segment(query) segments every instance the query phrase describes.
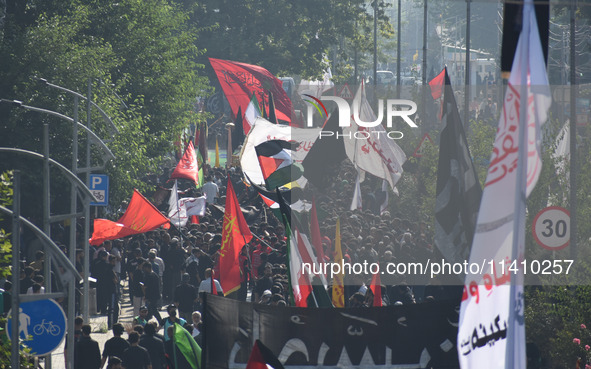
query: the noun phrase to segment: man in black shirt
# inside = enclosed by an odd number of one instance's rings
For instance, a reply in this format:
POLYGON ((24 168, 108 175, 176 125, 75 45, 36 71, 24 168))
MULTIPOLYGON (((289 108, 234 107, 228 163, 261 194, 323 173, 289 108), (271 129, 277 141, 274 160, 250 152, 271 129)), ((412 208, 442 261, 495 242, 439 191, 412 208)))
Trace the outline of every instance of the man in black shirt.
POLYGON ((90 325, 82 325, 82 336, 75 346, 74 358, 75 356, 74 365, 74 369, 100 369, 101 365, 101 356, 98 342, 94 340, 90 337, 91 329, 90 325))
POLYGON ((142 267, 143 275, 144 290, 144 294, 145 302, 148 308, 148 320, 154 315, 160 325, 162 323, 162 319, 158 310, 158 303, 161 297, 160 288, 160 281, 158 275, 152 270, 152 266, 150 262, 145 262, 142 267))
POLYGON ((212 268, 214 264, 212 259, 206 252, 199 248, 198 257, 199 262, 197 267, 199 278, 201 281, 205 279, 205 270, 209 268, 212 268))
POLYGON ((144 276, 142 272, 142 264, 138 264, 133 272, 133 278, 130 285, 130 289, 132 296, 133 315, 135 316, 139 315, 140 308, 143 304, 144 292, 144 276))
POLYGON ((260 300, 265 290, 270 290, 273 285, 273 280, 272 276, 273 269, 272 264, 266 262, 264 269, 264 274, 261 278, 257 280, 254 292, 255 296, 254 297, 257 302, 260 300))
POLYGON ((116 357, 121 358, 125 350, 130 347, 129 343, 121 337, 124 331, 124 326, 120 323, 115 323, 112 328, 112 330, 114 335, 115 336, 105 342, 102 357, 101 369, 109 357, 116 357))
POLYGON ((152 369, 150 357, 148 351, 144 348, 139 345, 139 333, 134 331, 129 333, 128 340, 130 344, 130 347, 124 351, 122 358, 122 364, 123 368, 128 369, 152 369))
POLYGON ((197 300, 197 291, 196 287, 188 283, 190 278, 189 274, 184 273, 182 277, 182 281, 180 285, 176 286, 174 294, 174 302, 177 307, 179 311, 179 315, 187 321, 191 321, 192 314, 193 310, 193 305, 197 300))
POLYGON ((163 341, 155 336, 156 330, 156 326, 152 323, 147 323, 144 329, 145 335, 141 336, 139 343, 140 346, 145 348, 148 352, 150 357, 153 369, 165 369, 167 364, 166 361, 164 345, 163 341))
POLYGON ((32 267, 28 266, 23 270, 25 271, 21 271, 21 277, 19 287, 20 285, 20 294, 26 294, 28 289, 34 285, 33 276, 35 276, 35 271, 32 267))
POLYGON ((112 279, 112 268, 108 262, 108 252, 101 250, 98 254, 98 259, 95 264, 92 274, 93 277, 97 279, 96 287, 97 285, 97 311, 101 313, 101 315, 107 315, 107 310, 110 298, 109 293, 111 288, 109 286, 113 284, 112 279))
POLYGON ((182 275, 183 265, 186 258, 185 251, 177 238, 176 237, 171 240, 171 247, 165 260, 165 270, 170 270, 171 274, 171 283, 168 288, 172 290, 178 285, 180 284, 182 275))

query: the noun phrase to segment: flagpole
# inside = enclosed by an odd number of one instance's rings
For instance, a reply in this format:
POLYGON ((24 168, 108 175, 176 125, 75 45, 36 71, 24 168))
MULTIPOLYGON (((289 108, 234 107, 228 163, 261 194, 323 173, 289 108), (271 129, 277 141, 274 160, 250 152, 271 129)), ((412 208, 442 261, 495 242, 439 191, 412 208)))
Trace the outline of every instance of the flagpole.
MULTIPOLYGON (((526 184, 527 166, 526 157, 528 149, 528 141, 526 133, 527 125, 528 88, 529 58, 529 48, 530 26, 531 2, 525 1, 524 8, 523 25, 520 37, 521 45, 520 54, 520 101, 518 143, 519 147, 518 154, 516 189, 515 195, 514 224, 512 242, 512 250, 511 261, 517 261, 524 248, 525 235, 524 231, 525 221, 526 184)), ((516 358, 516 354, 521 355, 520 351, 516 350, 518 330, 516 312, 516 297, 517 283, 523 283, 523 276, 519 268, 517 273, 511 276, 510 283, 507 347, 505 359, 505 368, 525 367, 525 358, 516 358), (520 360, 516 366, 516 359, 520 360)))
MULTIPOLYGON (((250 269, 249 267, 250 273, 250 277, 252 277, 252 270, 251 272, 252 264, 250 254, 248 246, 248 241, 247 243, 246 239, 242 233, 244 244, 243 248, 246 248, 246 252, 248 263, 249 261, 250 269)), ((248 294, 248 287, 249 283, 248 282, 253 278, 248 278, 246 285, 247 292, 248 294)), ((252 295, 251 297, 251 303, 252 301, 252 295)))
POLYGON ((570 213, 570 255, 572 259, 576 259, 578 254, 577 239, 577 216, 576 203, 577 199, 576 195, 577 189, 576 183, 577 159, 576 145, 577 133, 577 127, 576 104, 577 97, 576 76, 576 57, 575 52, 576 30, 575 26, 576 16, 576 0, 571 3, 570 16, 570 106, 570 124, 569 128, 570 142, 570 164, 569 175, 570 191, 569 195, 570 199, 570 205, 569 209, 570 213))

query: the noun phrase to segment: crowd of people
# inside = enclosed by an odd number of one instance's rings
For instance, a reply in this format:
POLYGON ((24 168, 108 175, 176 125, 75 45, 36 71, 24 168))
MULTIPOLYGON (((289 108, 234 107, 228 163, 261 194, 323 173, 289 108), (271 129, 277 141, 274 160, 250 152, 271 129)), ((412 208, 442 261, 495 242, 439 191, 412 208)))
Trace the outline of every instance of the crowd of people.
MULTIPOLYGON (((197 343, 201 343, 202 294, 214 291, 219 295, 225 294, 217 280, 227 180, 231 181, 254 239, 240 252, 241 288, 226 297, 261 304, 287 306, 291 304, 288 271, 288 238, 284 225, 263 203, 255 188, 246 185, 238 168, 208 168, 206 182, 199 190, 190 182, 180 181, 180 196, 193 197, 206 194, 208 207, 205 216, 181 228, 157 229, 146 233, 105 242, 98 246, 91 246, 88 256, 79 248, 76 252, 76 268, 83 275, 84 258, 89 258, 91 278, 95 278, 97 314, 109 315, 109 324, 115 337, 105 346, 101 357, 93 367, 117 368, 120 363, 126 368, 144 367, 135 364, 151 362, 152 368, 165 367, 165 353, 172 354, 169 329, 177 322, 191 333, 197 343), (127 299, 133 307, 133 320, 129 326, 128 340, 122 340, 123 326, 119 320, 120 303, 127 299), (162 318, 163 307, 166 307, 167 316, 162 318)), ((343 259, 348 263, 374 262, 382 265, 399 260, 411 261, 437 257, 432 241, 433 233, 428 225, 403 218, 389 207, 384 210, 379 206, 384 197, 380 180, 367 179, 362 186, 364 210, 348 211, 355 184, 355 169, 344 161, 329 189, 304 191, 298 195, 308 202, 315 198, 325 262, 334 261, 336 222, 340 218, 343 259)), ((382 305, 411 304, 434 299, 457 298, 462 288, 447 289, 436 280, 413 281, 411 285, 404 276, 385 274, 381 278, 382 305)), ((37 241, 23 243, 20 293, 43 293, 45 282, 43 276, 45 254, 37 241)), ((373 296, 369 287, 372 274, 345 274, 345 305, 353 307, 372 306, 373 296)), ((84 341, 84 350, 92 351, 93 359, 97 355, 87 326, 78 321, 79 347, 84 341)), ((51 233, 67 254, 66 229, 58 228, 51 233)), ((5 312, 8 312, 11 281, 5 281, 5 312)), ((155 199, 155 205, 166 214, 168 210, 168 201, 155 199)), ((306 224, 308 217, 294 214, 301 224, 306 224)), ((330 297, 332 286, 329 278, 327 292, 330 297)), ((178 369, 184 367, 177 362, 178 369)))

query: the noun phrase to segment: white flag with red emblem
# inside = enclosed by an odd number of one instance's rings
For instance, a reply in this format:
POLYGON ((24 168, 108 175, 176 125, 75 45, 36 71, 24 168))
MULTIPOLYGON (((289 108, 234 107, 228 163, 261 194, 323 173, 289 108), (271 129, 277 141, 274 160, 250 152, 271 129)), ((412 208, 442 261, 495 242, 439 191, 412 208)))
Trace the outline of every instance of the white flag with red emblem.
MULTIPOLYGON (((356 123, 354 119, 350 119, 350 127, 343 127, 343 140, 347 156, 356 167, 387 181, 393 190, 403 171, 402 166, 406 160, 406 156, 402 149, 398 146, 393 138, 388 136, 388 134, 381 123, 373 127, 361 127, 356 123)), ((363 83, 359 88, 353 102, 353 115, 358 115, 359 120, 368 123, 378 121, 366 97, 363 83)))

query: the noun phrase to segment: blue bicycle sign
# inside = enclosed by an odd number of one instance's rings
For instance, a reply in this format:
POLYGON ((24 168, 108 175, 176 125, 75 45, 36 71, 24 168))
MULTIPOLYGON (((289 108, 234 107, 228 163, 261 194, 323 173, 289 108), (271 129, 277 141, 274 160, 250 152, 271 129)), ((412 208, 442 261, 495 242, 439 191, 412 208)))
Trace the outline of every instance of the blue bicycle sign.
MULTIPOLYGON (((35 356, 43 356, 48 354, 58 348, 64 338, 66 330, 66 317, 64 311, 58 303, 51 299, 28 302, 24 302, 20 304, 18 318, 18 335, 23 340, 23 344, 31 349, 31 354, 35 356)), ((7 330, 11 339, 10 334, 13 322, 10 318, 7 323, 7 330)))

